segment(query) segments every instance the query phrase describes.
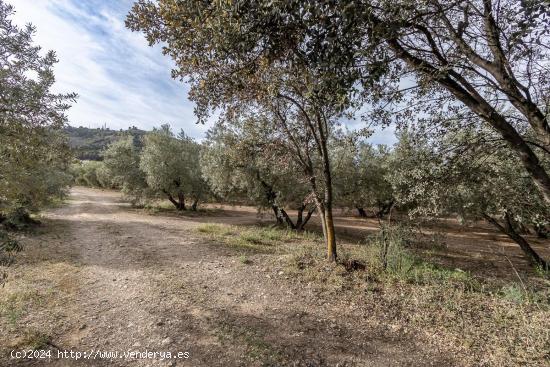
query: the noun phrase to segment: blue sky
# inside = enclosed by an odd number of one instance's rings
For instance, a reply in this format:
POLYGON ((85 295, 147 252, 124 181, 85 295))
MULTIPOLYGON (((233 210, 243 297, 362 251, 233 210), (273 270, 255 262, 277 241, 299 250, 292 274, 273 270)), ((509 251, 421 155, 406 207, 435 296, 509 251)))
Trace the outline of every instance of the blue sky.
MULTIPOLYGON (((20 25, 31 22, 36 28, 35 42, 46 50, 55 50, 59 61, 55 68, 56 81, 55 92, 76 92, 80 97, 68 113, 70 125, 77 126, 97 127, 105 125, 117 129, 124 129, 133 125, 146 130, 167 122, 178 132, 182 127, 186 133, 195 138, 202 138, 209 125, 195 125, 193 105, 187 98, 188 86, 171 78, 170 73, 173 64, 169 57, 162 55, 160 47, 149 47, 143 36, 125 29, 124 20, 132 5, 133 0, 6 0, 15 7, 14 21, 20 25)), ((393 130, 377 131, 370 140, 374 143, 393 143, 393 130)))

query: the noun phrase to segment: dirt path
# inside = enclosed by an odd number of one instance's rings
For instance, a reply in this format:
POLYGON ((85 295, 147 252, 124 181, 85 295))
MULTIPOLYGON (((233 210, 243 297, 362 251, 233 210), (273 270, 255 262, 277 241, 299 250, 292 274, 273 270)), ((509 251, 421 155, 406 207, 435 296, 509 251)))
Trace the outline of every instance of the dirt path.
POLYGON ((38 365, 59 366, 87 365, 92 366, 395 366, 453 365, 441 352, 426 349, 421 341, 408 334, 368 321, 368 305, 359 305, 336 296, 327 297, 286 277, 283 270, 257 256, 251 265, 242 264, 233 250, 206 241, 193 229, 198 225, 197 220, 145 215, 131 210, 116 193, 75 187, 67 205, 46 213, 43 234, 27 238, 26 248, 11 271, 10 281, 3 291, 5 295, 23 289, 25 295, 9 302, 30 302, 30 309, 14 316, 10 324, 5 317, 0 319, 0 345, 6 353, 31 334, 47 335, 51 345, 76 352, 139 351, 189 353, 189 359, 133 358, 60 360, 54 347, 51 360, 16 360, 2 355, 0 366, 38 365))

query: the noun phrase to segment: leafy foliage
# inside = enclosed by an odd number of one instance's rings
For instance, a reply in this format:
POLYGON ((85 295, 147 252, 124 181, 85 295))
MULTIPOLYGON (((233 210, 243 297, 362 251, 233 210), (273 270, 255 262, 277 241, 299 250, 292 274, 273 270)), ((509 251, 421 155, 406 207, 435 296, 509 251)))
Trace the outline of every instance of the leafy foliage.
POLYGON ((204 197, 206 190, 204 182, 202 178, 199 164, 200 146, 182 132, 175 138, 168 125, 163 125, 160 129, 156 129, 144 136, 143 149, 140 156, 140 168, 145 174, 145 179, 149 188, 157 195, 166 195, 173 204, 179 209, 185 209, 185 197, 189 196, 193 201, 192 208, 196 210, 197 202, 204 197))
POLYGON ((75 184, 84 186, 104 188, 113 188, 115 185, 104 163, 99 161, 79 161, 72 164, 70 170, 75 184))
POLYGON ((433 217, 458 214, 463 220, 473 220, 486 219, 518 243, 530 258, 540 265, 545 266, 544 261, 532 250, 520 234, 526 232, 542 233, 549 224, 550 209, 532 180, 517 168, 520 163, 517 157, 494 132, 482 128, 465 130, 456 133, 448 132, 436 141, 429 140, 421 133, 410 131, 401 134, 399 143, 396 149, 396 160, 395 169, 389 175, 397 200, 410 208, 409 215, 433 217), (499 220, 503 220, 504 224, 499 224, 499 220), (482 140, 483 144, 474 142, 482 140))
MULTIPOLYGON (((57 62, 54 52, 50 51, 43 55, 39 46, 34 45, 32 38, 34 29, 30 24, 21 29, 14 25, 10 19, 14 8, 0 0, 0 204, 0 266, 7 266, 13 261, 13 254, 21 250, 19 242, 3 230, 19 229, 35 222, 28 213, 37 211, 55 198, 62 197, 71 180, 68 169, 71 156, 67 142, 61 131, 66 121, 65 111, 69 108, 69 103, 75 99, 76 94, 55 94, 50 90, 54 83, 53 65, 57 62)), ((6 274, 0 273, 0 284, 5 281, 6 274)))
POLYGON ((66 173, 71 155, 65 138, 60 131, 66 121, 65 111, 69 108, 69 104, 76 96, 72 94, 54 94, 50 90, 54 82, 53 67, 57 60, 52 50, 41 57, 40 47, 33 45, 32 38, 35 29, 29 24, 21 30, 13 24, 9 18, 13 11, 12 7, 0 1, 0 97, 0 188, 0 215, 22 208, 29 211, 34 211, 46 204, 54 197, 63 196, 65 187, 70 183, 70 176, 66 173))
POLYGON ((301 230, 307 222, 300 219, 295 224, 285 211, 289 209, 297 209, 300 217, 304 210, 308 209, 308 219, 314 209, 314 203, 309 192, 309 188, 298 165, 280 152, 277 146, 277 136, 272 126, 265 116, 257 116, 241 119, 230 124, 221 121, 209 130, 201 159, 201 166, 203 174, 211 188, 216 194, 226 200, 237 199, 242 199, 262 209, 267 208, 271 209, 279 223, 286 222, 289 226, 301 230))
POLYGON ((359 215, 366 216, 366 210, 373 210, 373 216, 381 217, 386 214, 394 203, 392 188, 387 176, 391 168, 391 151, 388 147, 381 145, 374 147, 367 143, 361 141, 355 144, 349 140, 342 140, 348 144, 343 144, 333 151, 334 173, 334 182, 338 205, 358 210, 359 215))
POLYGON ((147 185, 145 173, 140 169, 140 150, 139 146, 136 142, 136 138, 129 134, 127 137, 111 143, 103 153, 105 167, 113 185, 121 189, 123 193, 129 196, 135 204, 150 196, 150 191, 147 185))

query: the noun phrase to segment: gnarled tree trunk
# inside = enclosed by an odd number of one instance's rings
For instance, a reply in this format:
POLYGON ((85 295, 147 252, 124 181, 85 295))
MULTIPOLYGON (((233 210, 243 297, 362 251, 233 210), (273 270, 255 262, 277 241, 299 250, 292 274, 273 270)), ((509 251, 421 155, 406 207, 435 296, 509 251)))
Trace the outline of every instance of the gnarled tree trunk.
POLYGON ((304 219, 303 216, 303 212, 306 208, 304 204, 300 209, 298 213, 298 217, 295 229, 299 231, 303 231, 305 226, 308 222, 315 211, 314 207, 309 209, 304 219))
POLYGON ((483 215, 485 219, 496 227, 500 231, 505 234, 511 239, 518 244, 524 253, 527 257, 531 264, 535 265, 547 270, 550 269, 548 263, 543 259, 540 256, 531 246, 515 229, 511 218, 509 213, 505 213, 504 220, 504 226, 500 224, 497 220, 489 215, 484 213, 483 215))

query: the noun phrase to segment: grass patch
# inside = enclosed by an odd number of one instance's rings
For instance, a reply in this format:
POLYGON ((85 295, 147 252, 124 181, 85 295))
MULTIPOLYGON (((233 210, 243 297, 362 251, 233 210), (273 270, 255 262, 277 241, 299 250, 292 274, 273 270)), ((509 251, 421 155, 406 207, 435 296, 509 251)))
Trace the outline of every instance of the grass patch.
POLYGON ((5 319, 9 325, 15 327, 18 323, 27 313, 32 307, 42 305, 47 294, 42 294, 37 290, 21 290, 15 293, 7 294, 4 299, 0 299, 0 317, 5 319))
POLYGON ((37 350, 44 349, 48 348, 51 342, 51 336, 45 333, 41 332, 37 330, 29 330, 24 333, 22 340, 18 343, 17 347, 22 348, 28 348, 33 350, 37 350))
POLYGON ((244 357, 251 362, 259 362, 261 366, 273 366, 280 365, 284 358, 282 354, 278 350, 265 340, 265 335, 257 329, 235 324, 228 321, 221 321, 217 326, 216 334, 222 345, 228 345, 228 347, 233 348, 236 346, 244 348, 244 357))
POLYGON ((308 232, 298 232, 290 230, 273 227, 251 226, 244 226, 240 227, 216 224, 203 224, 196 229, 198 233, 208 236, 212 241, 249 253, 266 253, 285 252, 287 247, 302 244, 305 242, 315 241, 319 239, 318 235, 308 232))
POLYGON ((243 254, 243 255, 240 256, 239 259, 240 262, 245 265, 249 265, 253 263, 252 262, 247 256, 243 254))
POLYGON ((307 281, 315 282, 326 289, 333 287, 340 289, 363 283, 367 280, 382 283, 400 282, 419 285, 440 285, 446 287, 454 287, 472 291, 481 289, 480 283, 468 272, 458 269, 451 269, 438 266, 425 261, 414 255, 408 247, 407 232, 400 228, 392 228, 368 239, 367 243, 350 244, 340 243, 338 262, 334 264, 326 263, 324 246, 316 244, 307 244, 296 247, 292 250, 287 262, 287 266, 290 272, 298 276, 305 277, 307 281))
POLYGON ((395 330, 409 330, 424 336, 423 342, 431 344, 435 349, 444 348, 449 353, 458 355, 464 365, 506 366, 511 365, 545 365, 549 359, 550 334, 547 329, 550 310, 548 292, 543 287, 525 284, 506 283, 478 278, 463 270, 442 267, 429 263, 414 254, 406 229, 386 227, 385 231, 367 239, 368 243, 352 244, 339 243, 339 263, 331 264, 326 262, 323 246, 308 245, 297 247, 286 259, 288 270, 297 280, 326 293, 354 299, 357 303, 369 305, 369 316, 374 322, 382 323, 395 330), (353 267, 349 264, 360 264, 365 265, 353 267), (346 290, 350 291, 344 296, 346 290))

